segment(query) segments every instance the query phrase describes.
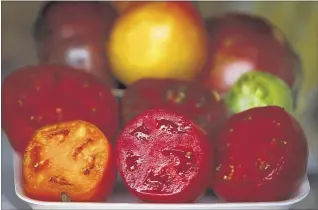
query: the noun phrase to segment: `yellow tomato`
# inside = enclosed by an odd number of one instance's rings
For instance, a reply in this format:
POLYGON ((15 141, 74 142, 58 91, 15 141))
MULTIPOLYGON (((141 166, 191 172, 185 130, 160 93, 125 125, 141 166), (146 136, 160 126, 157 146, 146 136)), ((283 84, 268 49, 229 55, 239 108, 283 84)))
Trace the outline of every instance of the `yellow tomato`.
POLYGON ((140 5, 128 10, 119 17, 115 24, 106 48, 113 73, 120 81, 127 85, 143 78, 172 78, 186 80, 192 80, 197 77, 206 61, 207 55, 207 38, 203 23, 199 14, 191 3, 187 2, 153 2, 140 5))

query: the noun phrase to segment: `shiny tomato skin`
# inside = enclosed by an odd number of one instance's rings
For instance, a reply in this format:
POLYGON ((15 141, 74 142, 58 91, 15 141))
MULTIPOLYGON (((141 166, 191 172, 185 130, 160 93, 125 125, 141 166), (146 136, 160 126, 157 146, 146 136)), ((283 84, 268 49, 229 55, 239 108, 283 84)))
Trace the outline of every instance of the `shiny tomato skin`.
POLYGON ((97 125, 104 133, 108 139, 113 140, 118 128, 118 104, 117 100, 112 94, 108 86, 101 82, 93 76, 85 72, 76 70, 70 67, 61 65, 45 64, 47 65, 28 66, 20 68, 9 75, 4 81, 2 87, 2 127, 6 134, 10 143, 14 150, 21 154, 23 154, 27 144, 35 129, 39 128, 45 125, 64 121, 77 120, 84 120, 97 125))
POLYGON ((262 202, 279 201, 291 198, 298 190, 306 174, 308 154, 308 147, 305 135, 297 121, 282 108, 273 106, 263 107, 253 108, 232 116, 220 131, 216 146, 216 166, 214 180, 212 186, 216 194, 225 201, 232 202, 262 202))
POLYGON ((50 2, 44 6, 36 21, 34 29, 34 37, 36 42, 37 52, 40 63, 56 63, 65 64, 75 68, 83 70, 93 74, 111 87, 116 87, 117 83, 109 70, 109 65, 107 57, 104 51, 104 47, 108 39, 111 28, 117 17, 117 13, 113 7, 108 3, 94 2, 50 2))
POLYGON ((139 115, 126 125, 117 139, 116 143, 117 165, 122 178, 129 191, 142 201, 157 203, 173 203, 194 202, 203 194, 208 186, 214 162, 213 158, 213 147, 204 132, 187 118, 169 111, 161 109, 151 109, 139 115))
POLYGON ((201 79, 207 87, 213 88, 221 93, 226 93, 242 74, 251 71, 263 71, 274 75, 285 81, 290 88, 299 88, 301 77, 301 65, 299 57, 295 52, 283 33, 276 27, 263 18, 251 15, 238 13, 231 13, 217 17, 212 17, 206 20, 206 26, 210 36, 210 55, 201 79))
POLYGON ((27 196, 33 199, 45 201, 61 201, 61 195, 63 192, 73 201, 84 201, 88 202, 105 200, 113 188, 116 175, 116 167, 111 146, 108 140, 98 128, 92 124, 84 121, 70 121, 46 126, 38 128, 30 141, 24 154, 23 165, 23 188, 27 196))
POLYGON ((219 97, 218 93, 209 89, 198 83, 171 79, 141 79, 126 88, 122 99, 121 110, 122 120, 124 124, 128 122, 137 115, 149 109, 156 108, 163 108, 186 116, 195 122, 205 130, 210 138, 214 136, 222 124, 226 121, 228 114, 224 101, 219 97))

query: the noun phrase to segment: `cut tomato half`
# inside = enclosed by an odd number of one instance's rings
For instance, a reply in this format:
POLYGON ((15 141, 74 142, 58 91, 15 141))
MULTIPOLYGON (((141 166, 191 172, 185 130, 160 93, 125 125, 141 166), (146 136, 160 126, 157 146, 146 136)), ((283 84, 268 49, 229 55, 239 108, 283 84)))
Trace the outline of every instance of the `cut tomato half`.
POLYGON ((115 166, 112 155, 111 145, 101 131, 95 125, 82 121, 71 121, 47 126, 38 129, 28 145, 24 155, 23 166, 24 189, 26 194, 33 199, 49 201, 60 201, 60 197, 62 193, 67 194, 72 201, 99 201, 105 199, 112 189, 115 179, 115 166))
POLYGON ((212 165, 213 161, 212 156, 212 148, 206 135, 191 121, 179 115, 163 110, 154 109, 146 112, 138 116, 125 127, 117 140, 117 160, 120 173, 129 190, 141 200, 150 202, 171 203, 192 202, 199 198, 204 192, 209 182, 208 181, 211 177, 212 165))

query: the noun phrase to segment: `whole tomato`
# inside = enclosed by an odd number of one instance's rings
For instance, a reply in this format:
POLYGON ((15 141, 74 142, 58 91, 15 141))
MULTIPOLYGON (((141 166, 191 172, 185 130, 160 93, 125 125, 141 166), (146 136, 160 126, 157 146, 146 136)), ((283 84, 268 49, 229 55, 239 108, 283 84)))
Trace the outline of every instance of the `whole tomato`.
POLYGON ((117 139, 116 144, 117 158, 117 162, 120 173, 126 185, 130 191, 142 201, 166 203, 171 203, 194 202, 204 193, 208 185, 212 170, 213 162, 213 150, 210 142, 205 134, 191 121, 181 115, 176 114, 172 112, 160 109, 151 109, 139 115, 126 125, 117 139))
POLYGON ((92 75, 86 72, 73 69, 73 68, 61 65, 45 64, 47 65, 27 66, 19 69, 10 74, 4 81, 2 87, 2 127, 6 134, 13 148, 17 151, 22 154, 35 129, 39 128, 45 125, 72 120, 84 120, 94 124, 101 129, 109 140, 113 140, 118 128, 118 104, 117 100, 112 94, 108 86, 107 86, 92 75))
POLYGON ((241 75, 249 71, 263 71, 274 75, 285 81, 289 87, 298 88, 300 80, 301 72, 300 60, 293 50, 290 44, 282 32, 268 21, 260 17, 246 14, 230 13, 223 16, 213 17, 206 20, 206 26, 210 36, 210 55, 206 67, 201 76, 206 86, 210 87, 222 93, 227 92, 241 75))
POLYGON ((167 78, 179 79, 191 81, 195 80, 200 74, 206 62, 208 47, 207 43, 208 39, 203 20, 195 6, 186 1, 150 1, 140 4, 136 4, 128 9, 118 17, 111 31, 110 37, 106 49, 112 71, 118 80, 127 86, 140 79, 147 78, 158 78, 162 79, 167 78))
POLYGON ((75 68, 84 70, 93 74, 112 87, 116 87, 117 83, 109 70, 109 63, 104 49, 112 26, 117 17, 117 13, 109 3, 91 2, 62 2, 56 1, 48 3, 44 6, 37 19, 34 26, 34 37, 36 42, 38 58, 41 63, 53 63, 66 64, 75 68))
POLYGON ((104 201, 112 190, 115 182, 116 174, 116 166, 111 146, 108 140, 98 128, 92 124, 82 121, 71 121, 45 126, 37 130, 31 139, 24 154, 23 165, 23 188, 27 196, 34 199, 46 201, 60 201, 63 192, 73 201, 104 201))
POLYGON ((122 98, 121 108, 122 120, 125 124, 137 115, 149 109, 156 108, 163 108, 186 116, 195 122, 205 130, 209 136, 213 136, 220 126, 227 118, 227 110, 224 102, 219 98, 218 94, 203 86, 198 83, 171 79, 142 79, 127 87, 122 98))
POLYGON ((279 201, 291 198, 298 190, 306 174, 308 154, 308 147, 306 139, 302 129, 296 120, 282 108, 275 106, 253 108, 232 116, 221 130, 216 143, 216 167, 214 176, 213 189, 218 196, 228 202, 256 202, 279 201))

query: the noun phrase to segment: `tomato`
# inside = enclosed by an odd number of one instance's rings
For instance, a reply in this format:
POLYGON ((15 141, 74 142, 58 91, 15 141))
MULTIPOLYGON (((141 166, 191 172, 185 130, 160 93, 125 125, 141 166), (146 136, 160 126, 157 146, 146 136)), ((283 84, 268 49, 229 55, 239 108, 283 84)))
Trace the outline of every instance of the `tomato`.
POLYGON ((108 86, 102 83, 91 74, 81 71, 76 70, 66 66, 52 65, 27 66, 19 69, 10 74, 3 82, 2 91, 2 127, 6 134, 14 150, 22 154, 35 129, 39 128, 45 125, 52 124, 59 122, 73 120, 84 120, 92 123, 96 125, 100 128, 109 140, 113 140, 118 128, 118 104, 117 100, 112 94, 108 86))
POLYGON ((193 81, 199 76, 205 64, 208 55, 207 34, 203 20, 198 10, 190 3, 186 1, 148 1, 148 2, 137 4, 136 3, 120 15, 116 21, 111 31, 109 42, 105 48, 110 62, 111 70, 118 80, 127 86, 140 79, 149 78, 169 78, 193 81))
POLYGON ((226 15, 217 17, 213 17, 206 20, 206 26, 210 36, 210 62, 208 62, 202 75, 202 80, 206 86, 210 87, 222 93, 226 93, 242 74, 251 71, 263 71, 274 75, 285 81, 289 87, 298 88, 301 71, 300 61, 298 56, 294 51, 283 33, 276 27, 263 18, 251 15, 235 13, 231 13, 226 15))
POLYGON ((112 190, 116 175, 115 163, 113 157, 111 146, 108 140, 98 128, 92 124, 84 121, 71 121, 50 125, 41 128, 37 130, 28 145, 24 155, 23 164, 23 188, 27 196, 34 199, 48 201, 61 201, 61 194, 64 193, 73 201, 101 201, 105 199, 112 190))
POLYGON ((93 74, 112 87, 116 87, 117 84, 109 69, 109 63, 104 49, 112 26, 117 17, 117 13, 109 3, 91 2, 50 2, 44 6, 36 21, 34 31, 34 37, 36 42, 38 58, 41 63, 57 63, 69 65, 77 69, 81 69, 93 74))
POLYGON ((214 136, 222 124, 227 118, 228 113, 224 102, 216 92, 212 92, 198 83, 169 79, 144 79, 138 81, 127 87, 123 96, 121 106, 123 123, 126 123, 137 115, 151 108, 163 108, 186 116, 198 124, 207 132, 210 137, 214 136))
POLYGON ((212 171, 213 153, 212 147, 206 135, 198 127, 185 117, 171 112, 158 109, 153 109, 145 112, 138 116, 125 126, 116 141, 117 163, 120 173, 126 185, 130 191, 142 201, 170 203, 192 202, 197 199, 204 193, 212 171))
POLYGON ((299 188, 306 173, 308 157, 308 147, 305 135, 297 121, 282 108, 274 106, 253 108, 232 116, 221 130, 217 141, 216 166, 213 187, 216 194, 221 198, 229 202, 256 202, 279 201, 292 198, 299 188))

